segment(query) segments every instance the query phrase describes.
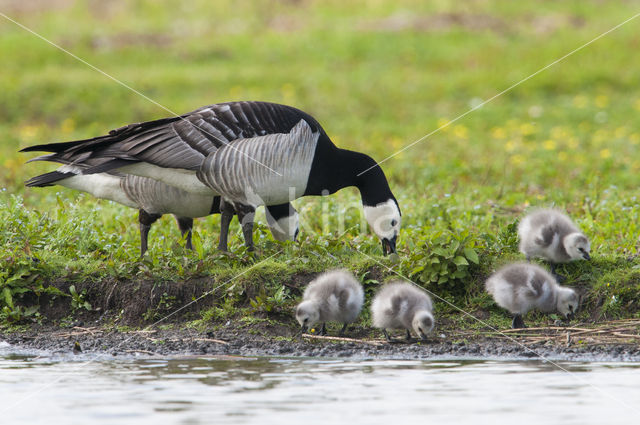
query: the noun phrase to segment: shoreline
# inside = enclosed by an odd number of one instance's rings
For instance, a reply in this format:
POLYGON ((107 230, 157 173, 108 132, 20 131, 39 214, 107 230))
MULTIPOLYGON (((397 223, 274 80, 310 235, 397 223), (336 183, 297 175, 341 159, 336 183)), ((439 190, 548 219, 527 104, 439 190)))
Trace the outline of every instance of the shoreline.
POLYGON ((585 344, 560 344, 542 340, 531 343, 516 337, 517 342, 496 338, 478 337, 464 341, 452 341, 452 336, 436 332, 426 341, 389 343, 381 339, 363 338, 336 338, 332 337, 267 335, 228 325, 214 331, 201 331, 190 329, 127 330, 121 331, 104 327, 75 327, 65 329, 50 325, 39 325, 27 331, 9 332, 0 332, 0 341, 20 349, 44 351, 52 354, 73 355, 75 348, 80 357, 109 355, 104 359, 125 357, 131 355, 151 358, 185 356, 299 357, 304 358, 435 360, 453 359, 480 360, 512 360, 632 362, 640 362, 640 345, 631 343, 585 344), (79 345, 81 353, 77 351, 79 345))

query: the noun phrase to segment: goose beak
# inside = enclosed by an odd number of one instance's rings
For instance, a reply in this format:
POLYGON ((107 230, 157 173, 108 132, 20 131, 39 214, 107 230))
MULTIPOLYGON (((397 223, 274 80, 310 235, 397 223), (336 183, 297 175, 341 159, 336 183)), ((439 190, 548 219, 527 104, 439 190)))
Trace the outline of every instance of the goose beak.
POLYGON ((588 252, 584 252, 583 254, 583 258, 586 260, 591 260, 591 257, 589 253, 588 252))
POLYGON ((384 238, 382 240, 382 247, 383 255, 387 256, 385 255, 396 253, 396 247, 397 235, 390 239, 384 238))

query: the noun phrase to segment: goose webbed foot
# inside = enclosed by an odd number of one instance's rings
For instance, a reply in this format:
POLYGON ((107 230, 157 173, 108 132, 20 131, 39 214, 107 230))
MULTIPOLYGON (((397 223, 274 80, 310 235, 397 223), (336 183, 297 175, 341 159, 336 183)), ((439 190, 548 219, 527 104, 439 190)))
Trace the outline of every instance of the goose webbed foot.
POLYGON ((411 342, 412 341, 412 337, 410 332, 407 328, 406 333, 406 340, 407 342, 411 342))
POLYGON ((522 316, 519 314, 517 314, 513 316, 512 327, 514 329, 522 329, 526 328, 526 324, 525 326, 522 316))

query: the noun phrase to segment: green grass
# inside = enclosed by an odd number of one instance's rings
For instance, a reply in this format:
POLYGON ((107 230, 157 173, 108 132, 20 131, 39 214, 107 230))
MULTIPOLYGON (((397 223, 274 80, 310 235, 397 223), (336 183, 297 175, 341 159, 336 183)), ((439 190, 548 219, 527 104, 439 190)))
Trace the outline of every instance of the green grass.
MULTIPOLYGON (((468 2, 352 2, 320 1, 247 3, 194 1, 183 4, 139 1, 99 3, 70 2, 29 11, 16 2, 3 12, 175 112, 182 113, 210 103, 234 100, 266 100, 294 105, 316 116, 337 145, 366 152, 381 160, 637 13, 634 3, 585 1, 546 2, 529 5, 507 1, 468 2)), ((591 239, 594 261, 566 265, 569 282, 585 292, 583 318, 627 317, 638 313, 639 266, 637 177, 640 170, 640 62, 632 60, 640 42, 639 21, 631 22, 382 164, 403 212, 403 228, 399 243, 400 263, 393 267, 436 293, 466 309, 487 308, 499 312, 482 292, 482 281, 497 266, 519 258, 513 226, 527 207, 554 205, 566 209, 591 239), (459 234, 467 235, 462 247, 472 248, 480 257, 447 282, 427 283, 424 270, 439 247, 448 249, 459 234)), ((152 229, 149 256, 139 263, 139 237, 135 210, 60 188, 24 189, 23 180, 54 168, 46 163, 23 164, 30 156, 16 151, 31 144, 93 137, 127 123, 164 117, 169 113, 6 20, 0 26, 0 54, 4 64, 0 79, 0 167, 0 277, 2 317, 12 321, 34 313, 20 306, 26 294, 56 292, 48 284, 54 280, 142 279, 157 278, 179 281, 203 275, 230 288, 262 284, 267 297, 295 274, 346 266, 361 276, 375 269, 377 282, 394 275, 386 269, 377 238, 360 229, 360 203, 356 189, 347 189, 326 199, 310 198, 294 201, 304 223, 299 244, 274 242, 263 224, 254 234, 261 253, 254 259, 243 251, 239 227, 234 223, 230 257, 216 253, 218 216, 196 221, 200 250, 191 254, 180 247, 178 228, 170 217, 162 220, 152 229), (322 222, 322 210, 330 212, 328 222, 322 222), (334 218, 346 212, 344 224, 334 218)), ((442 314, 454 312, 443 303, 437 303, 442 314)))

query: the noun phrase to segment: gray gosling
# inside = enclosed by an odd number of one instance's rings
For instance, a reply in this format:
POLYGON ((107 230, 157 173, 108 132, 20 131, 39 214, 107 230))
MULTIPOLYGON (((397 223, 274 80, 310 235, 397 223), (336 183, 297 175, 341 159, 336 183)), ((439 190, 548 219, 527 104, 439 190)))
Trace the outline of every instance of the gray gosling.
POLYGON ((381 329, 387 341, 393 342, 386 329, 406 329, 406 339, 411 341, 411 329, 423 340, 426 340, 428 333, 432 331, 435 322, 432 311, 432 303, 428 294, 424 291, 407 282, 399 281, 393 281, 382 286, 373 299, 371 306, 372 322, 374 327, 381 329))
POLYGON ((321 322, 322 327, 319 335, 326 335, 325 321, 336 321, 344 324, 339 334, 343 335, 349 323, 354 322, 361 311, 364 301, 364 292, 362 286, 351 273, 344 270, 335 270, 324 273, 309 283, 303 294, 303 301, 296 307, 296 317, 304 333, 316 323, 321 322))
POLYGON ((519 249, 526 257, 529 262, 534 256, 547 260, 551 265, 551 271, 561 282, 565 278, 558 275, 555 271, 556 264, 568 262, 581 259, 590 260, 590 244, 588 239, 575 225, 568 216, 557 210, 551 209, 539 209, 529 214, 522 219, 518 227, 518 233, 520 241, 519 249))
POLYGON ((513 314, 512 329, 525 328, 523 317, 529 310, 538 309, 547 313, 557 311, 563 315, 569 320, 573 318, 579 304, 579 297, 573 289, 558 285, 555 278, 543 268, 534 264, 522 263, 516 263, 505 266, 489 277, 485 284, 486 290, 491 294, 498 305, 506 309, 513 314))

